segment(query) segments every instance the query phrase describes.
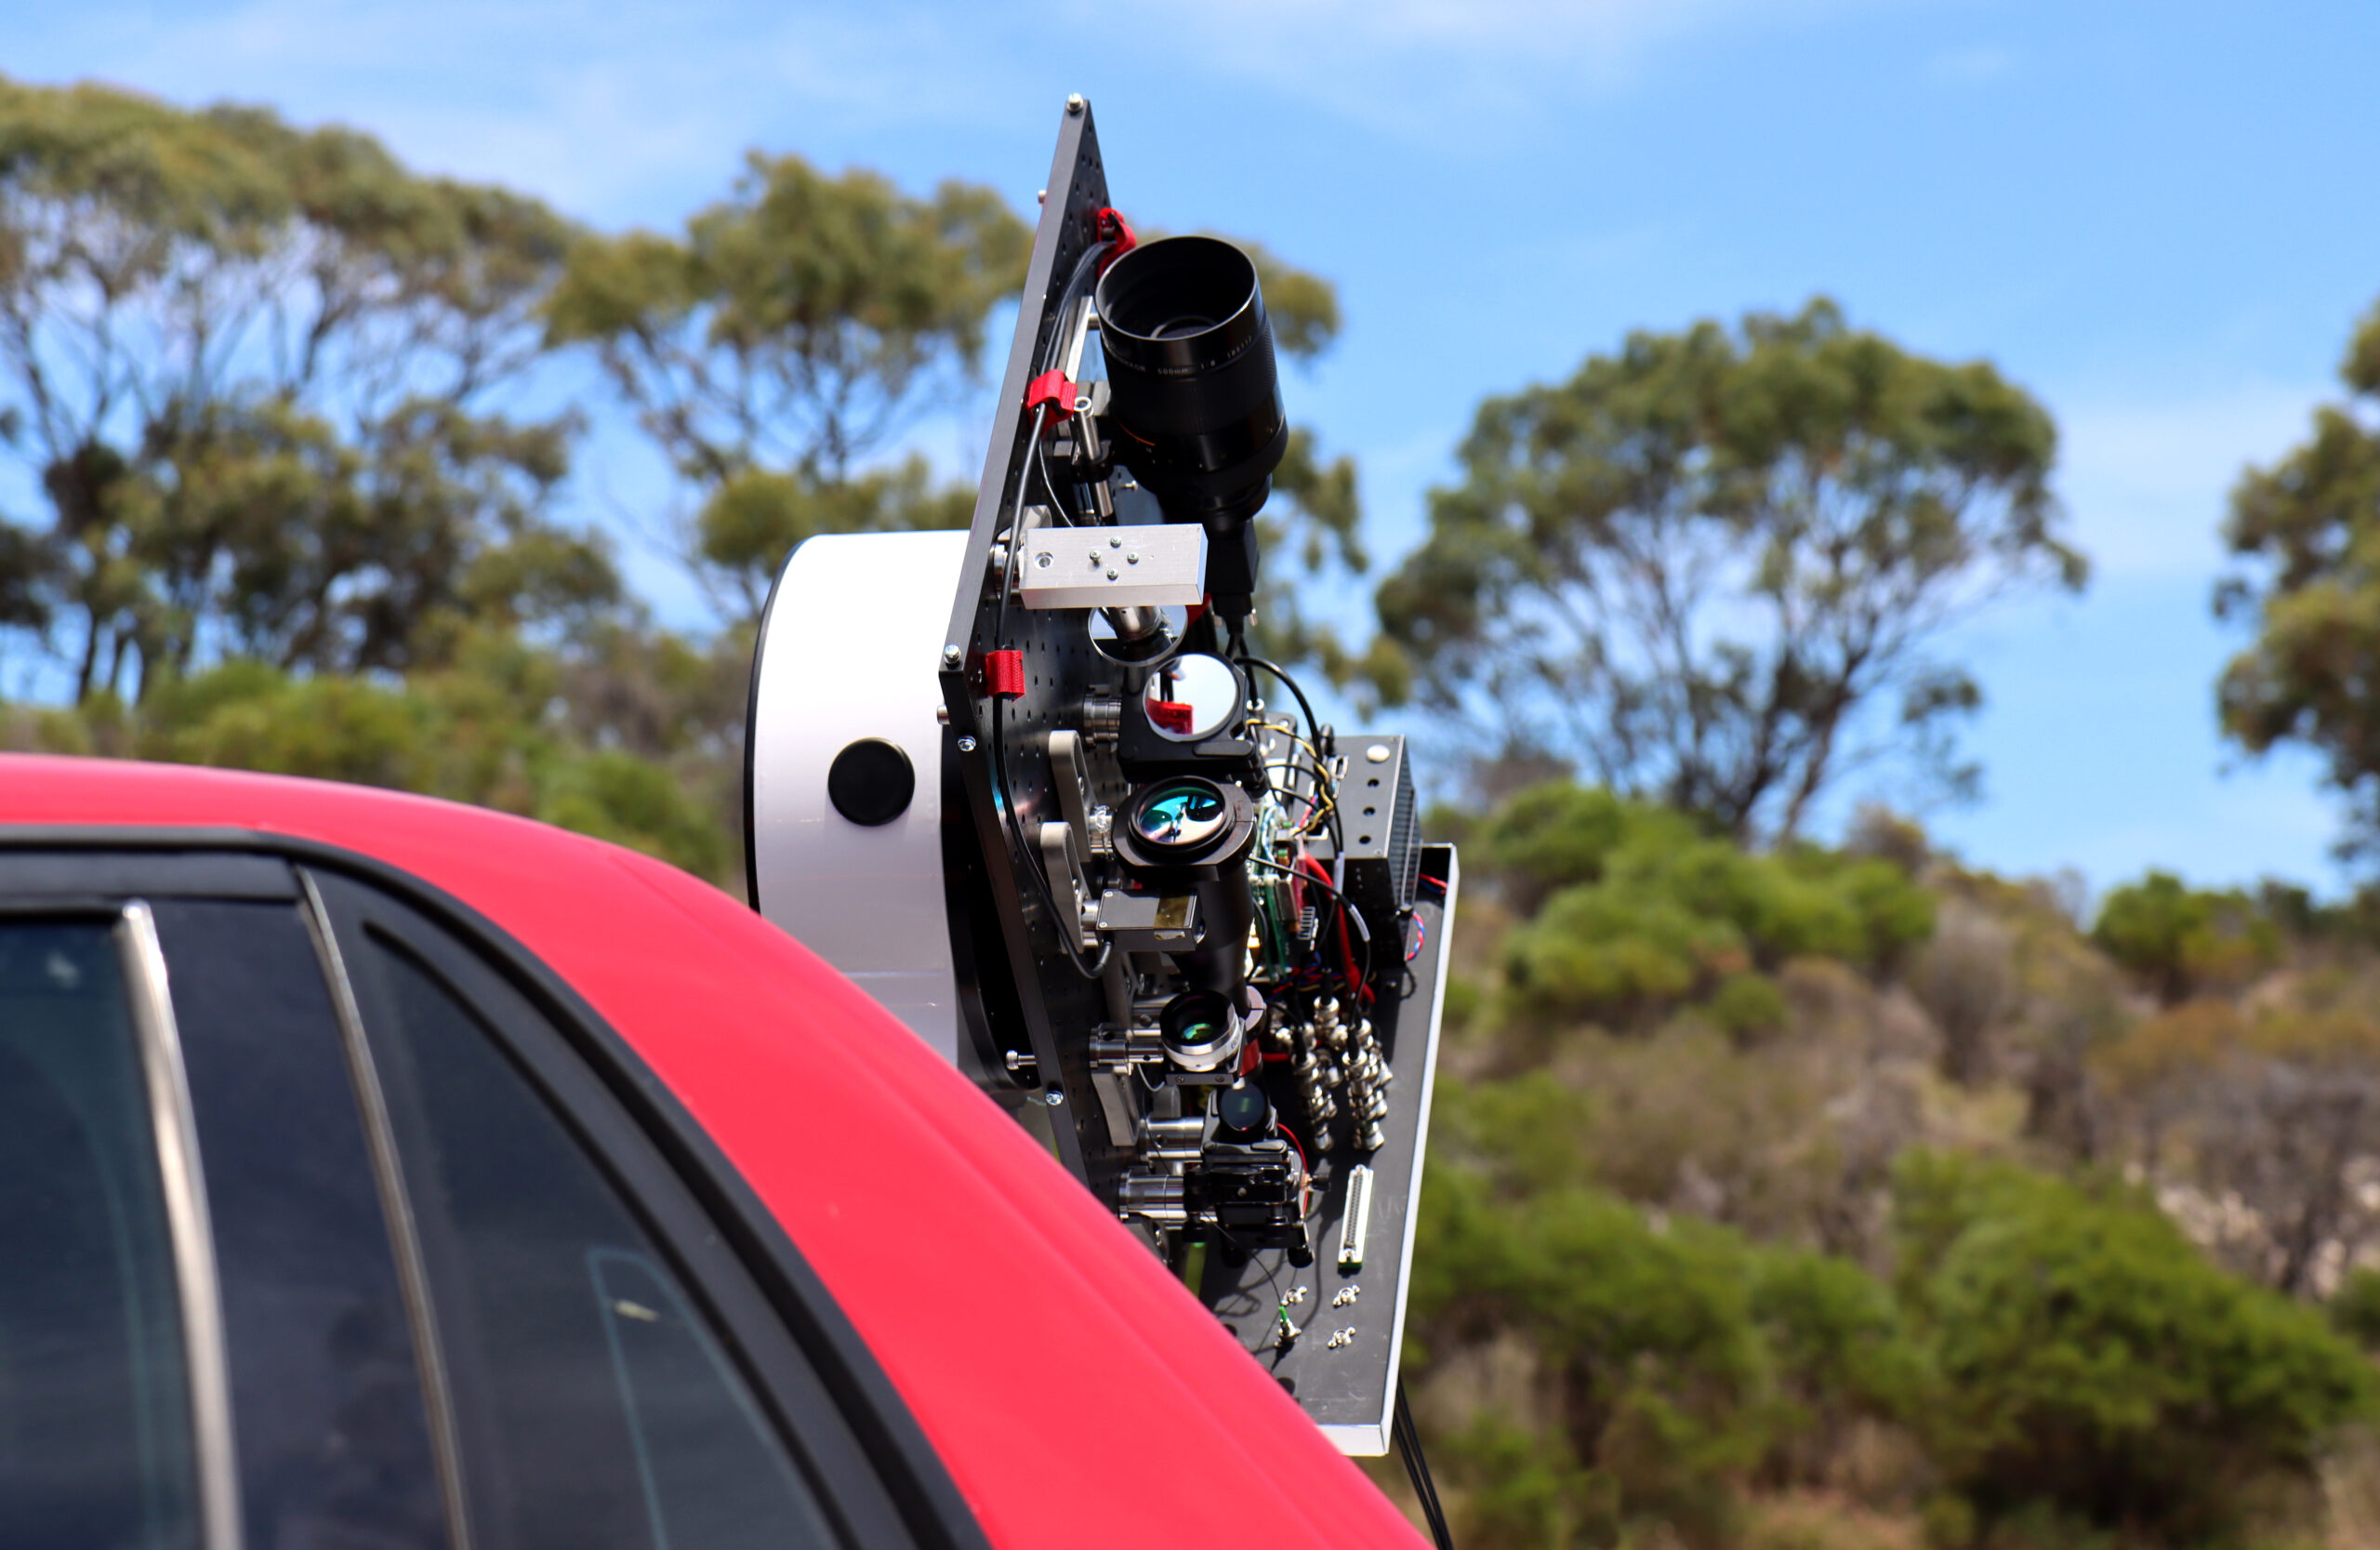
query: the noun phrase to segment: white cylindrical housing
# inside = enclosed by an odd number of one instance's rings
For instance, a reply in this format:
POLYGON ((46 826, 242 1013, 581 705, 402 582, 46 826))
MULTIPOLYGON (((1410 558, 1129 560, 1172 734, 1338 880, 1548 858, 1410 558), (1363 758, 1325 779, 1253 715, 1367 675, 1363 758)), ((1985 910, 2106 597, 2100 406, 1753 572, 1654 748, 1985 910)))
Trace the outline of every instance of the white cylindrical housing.
MULTIPOLYGON (((941 693, 937 672, 969 536, 964 531, 820 536, 802 543, 786 562, 760 626, 747 735, 747 771, 751 881, 760 913, 856 982, 945 1057, 957 1062, 959 1027, 943 861, 941 693), (883 822, 854 822, 829 796, 829 777, 839 755, 871 738, 905 754, 915 787, 905 807, 883 822)), ((882 772, 891 762, 879 749, 846 768, 882 772)), ((860 788, 855 809, 873 818, 866 801, 882 798, 881 781, 860 788)))

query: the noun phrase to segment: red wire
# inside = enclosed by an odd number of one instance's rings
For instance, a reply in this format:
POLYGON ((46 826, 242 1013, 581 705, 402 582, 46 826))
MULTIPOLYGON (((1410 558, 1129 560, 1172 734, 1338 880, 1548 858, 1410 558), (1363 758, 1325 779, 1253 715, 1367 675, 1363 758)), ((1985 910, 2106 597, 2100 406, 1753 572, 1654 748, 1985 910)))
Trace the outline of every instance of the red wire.
POLYGON ((1342 894, 1339 893, 1328 873, 1313 856, 1306 854, 1300 858, 1326 888, 1329 888, 1337 907, 1337 923, 1350 995, 1358 998, 1363 996, 1364 988, 1356 965, 1346 917, 1348 906, 1342 894))
POLYGON ((1309 1214, 1310 1205, 1307 1197, 1310 1192, 1311 1173, 1302 1145, 1286 1124, 1276 1125, 1279 1133, 1288 1140, 1298 1155, 1301 1166, 1301 1222, 1309 1214))

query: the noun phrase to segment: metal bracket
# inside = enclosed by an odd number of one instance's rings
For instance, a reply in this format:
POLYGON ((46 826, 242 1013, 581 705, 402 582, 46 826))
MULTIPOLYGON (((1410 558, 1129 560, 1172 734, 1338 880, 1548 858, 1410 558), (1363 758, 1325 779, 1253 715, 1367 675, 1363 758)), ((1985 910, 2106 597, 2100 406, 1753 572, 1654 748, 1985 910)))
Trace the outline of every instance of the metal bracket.
POLYGON ((1097 948, 1096 911, 1089 898, 1085 875, 1076 845, 1074 828, 1064 822, 1045 822, 1038 827, 1038 841, 1059 913, 1061 929, 1069 931, 1078 946, 1085 951, 1097 948))
POLYGON ((1204 600, 1208 537, 1202 525, 1186 523, 1108 527, 1037 526, 1025 540, 1019 562, 1019 598, 1027 609, 1194 606, 1204 600))

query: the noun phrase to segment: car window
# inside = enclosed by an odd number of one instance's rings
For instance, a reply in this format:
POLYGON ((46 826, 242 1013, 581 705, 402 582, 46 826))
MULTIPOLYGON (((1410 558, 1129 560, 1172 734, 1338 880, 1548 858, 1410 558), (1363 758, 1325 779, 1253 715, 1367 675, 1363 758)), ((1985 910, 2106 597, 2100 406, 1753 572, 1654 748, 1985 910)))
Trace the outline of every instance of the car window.
POLYGON ((197 1543, 196 1485, 189 1386, 169 1229, 142 1061, 117 940, 109 921, 0 920, 0 1543, 27 1550, 90 1546, 185 1547, 197 1543))
POLYGON ((377 1550, 435 1550, 448 1543, 414 1335, 339 1026, 322 961, 295 903, 161 898, 152 907, 188 1077, 213 1226, 228 1353, 241 1502, 248 1543, 271 1546, 372 1545, 377 1550))
POLYGON ((652 1234, 468 1005, 401 946, 367 933, 350 965, 376 992, 367 1015, 435 1294, 438 1325, 466 1447, 465 1488, 476 1544, 500 1550, 742 1550, 745 1546, 823 1547, 840 1543, 815 1493, 652 1234))

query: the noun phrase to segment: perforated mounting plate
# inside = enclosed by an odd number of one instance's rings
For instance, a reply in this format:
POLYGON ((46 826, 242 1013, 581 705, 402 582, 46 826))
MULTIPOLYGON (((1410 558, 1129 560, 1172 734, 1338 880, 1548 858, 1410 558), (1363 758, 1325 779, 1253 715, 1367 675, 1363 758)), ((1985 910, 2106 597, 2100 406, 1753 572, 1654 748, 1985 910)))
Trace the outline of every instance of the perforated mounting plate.
MULTIPOLYGON (((972 899, 953 898, 954 931, 974 934, 975 993, 960 997, 975 1046, 999 1054, 972 1074, 1012 1107, 1020 1096, 1013 1070, 1031 1069, 1044 1096, 1057 1096, 1048 1114, 1060 1160, 1108 1199, 1126 1158, 1110 1138, 1092 1086, 1086 1037, 1059 1038, 1058 1028, 1090 1030, 1107 1016, 1104 989, 1073 969, 1015 836, 1063 817, 1051 777, 1047 735, 1067 723, 1088 691, 1115 682, 1115 669, 1092 648, 1082 613, 999 605, 1007 556, 993 551, 1020 506, 1030 453, 1031 420, 1023 407, 1034 364, 1062 320, 1055 306, 1070 273, 1096 236, 1096 211, 1110 203, 1090 105, 1064 113, 1030 260, 1018 325, 1003 378, 950 626, 940 681, 953 735, 946 748, 982 860, 972 899), (1005 702, 987 695, 978 664, 993 650, 1018 650, 1024 656, 1024 694, 1005 702), (998 804, 1001 789, 1014 811, 1014 824, 998 804), (1001 762, 997 789, 990 762, 1001 762)), ((1118 805, 1126 793, 1118 781, 1091 790, 1094 802, 1118 805)))

